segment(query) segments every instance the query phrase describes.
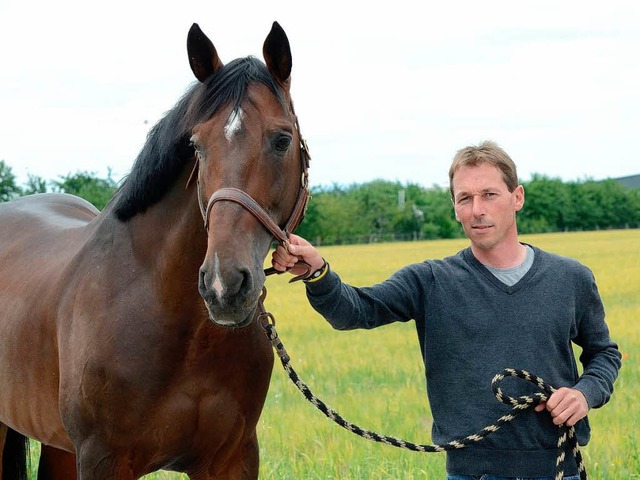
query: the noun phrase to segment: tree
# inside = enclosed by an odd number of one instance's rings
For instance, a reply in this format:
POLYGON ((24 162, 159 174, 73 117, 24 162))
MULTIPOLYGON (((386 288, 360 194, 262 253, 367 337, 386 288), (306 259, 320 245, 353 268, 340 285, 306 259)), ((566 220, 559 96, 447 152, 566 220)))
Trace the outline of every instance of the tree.
POLYGON ((628 197, 629 207, 632 213, 631 214, 626 225, 632 228, 640 228, 640 188, 636 188, 634 189, 628 190, 627 199, 628 197))
POLYGON ((22 193, 20 188, 16 184, 16 179, 11 168, 4 160, 0 160, 0 202, 5 202, 18 197, 22 193))
POLYGON ((623 228, 629 225, 629 220, 634 217, 634 210, 631 206, 629 190, 617 181, 610 179, 597 182, 597 200, 602 209, 602 213, 599 219, 601 225, 605 228, 623 228))
POLYGON ((47 183, 42 177, 35 175, 29 174, 28 178, 23 190, 23 194, 26 195, 38 193, 47 193, 47 183))
MULTIPOLYGON (((368 229, 358 214, 358 204, 352 192, 352 187, 343 188, 337 184, 330 187, 313 189, 312 208, 317 208, 318 214, 315 218, 317 223, 313 230, 319 235, 309 237, 310 240, 315 240, 316 244, 331 244, 352 242, 354 237, 368 233, 368 229)), ((310 228, 314 217, 311 217, 305 228, 310 228)))
POLYGON ((303 220, 296 232, 299 235, 312 241, 320 237, 322 234, 320 223, 321 217, 321 213, 317 205, 313 200, 313 196, 309 203, 303 220))
POLYGON ((418 207, 425 212, 425 222, 423 226, 423 235, 425 239, 448 238, 456 238, 463 235, 463 231, 460 225, 455 218, 454 210, 449 189, 433 185, 433 187, 424 191, 418 207))
POLYGON ((102 179, 95 176, 95 174, 87 172, 78 172, 75 174, 69 174, 58 181, 52 182, 56 191, 67 193, 79 196, 90 202, 100 210, 102 210, 117 189, 117 186, 110 173, 106 179, 102 179))
POLYGON ((560 179, 534 174, 530 181, 524 183, 525 193, 525 202, 524 207, 518 214, 518 230, 522 233, 538 233, 556 231, 563 231, 568 228, 576 216, 572 199, 571 187, 564 183, 560 179))
POLYGON ((369 234, 378 235, 389 233, 393 233, 393 218, 400 212, 399 192, 405 189, 399 182, 393 182, 382 180, 376 180, 363 184, 354 186, 352 190, 358 206, 357 218, 364 220, 365 230, 360 233, 365 236, 369 234))

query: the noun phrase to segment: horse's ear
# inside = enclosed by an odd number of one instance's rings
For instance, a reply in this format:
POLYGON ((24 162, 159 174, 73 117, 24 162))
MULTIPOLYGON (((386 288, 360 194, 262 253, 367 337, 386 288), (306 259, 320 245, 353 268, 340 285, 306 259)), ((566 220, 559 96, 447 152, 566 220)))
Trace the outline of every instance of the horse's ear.
POLYGON ((212 42, 202 31, 196 22, 189 30, 187 41, 187 47, 190 65, 193 72, 197 79, 203 83, 223 65, 212 42))
POLYGON ((290 82, 290 77, 292 66, 292 61, 290 47, 288 39, 282 27, 276 22, 274 22, 270 32, 265 40, 263 47, 263 55, 267 66, 271 74, 284 88, 288 90, 290 82))

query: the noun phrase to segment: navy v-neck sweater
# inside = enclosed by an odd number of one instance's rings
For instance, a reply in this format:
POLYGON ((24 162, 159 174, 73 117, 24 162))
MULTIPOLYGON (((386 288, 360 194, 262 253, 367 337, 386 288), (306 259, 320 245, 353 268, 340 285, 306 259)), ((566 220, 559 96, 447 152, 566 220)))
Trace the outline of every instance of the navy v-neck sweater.
MULTIPOLYGON (((433 418, 432 441, 440 444, 472 434, 493 423, 511 409, 495 399, 490 386, 493 377, 507 367, 526 370, 539 376, 551 385, 573 387, 583 392, 591 408, 600 407, 609 400, 621 363, 621 356, 616 345, 610 338, 602 303, 591 271, 577 261, 546 252, 534 247, 534 264, 519 282, 512 286, 504 284, 476 259, 469 248, 443 260, 429 260, 402 268, 385 281, 370 287, 357 288, 343 283, 335 272, 331 271, 319 281, 307 284, 307 294, 312 306, 338 330, 376 328, 393 322, 414 320, 424 362, 429 402, 433 418), (583 373, 579 374, 571 343, 581 346, 583 373)), ((466 448, 447 453, 447 472, 464 475, 490 474, 504 476, 555 476, 558 431, 547 412, 537 413, 530 410, 482 441, 466 448)), ((506 380, 503 389, 510 396, 528 395, 536 391, 535 386, 517 379, 506 380)), ((575 425, 580 444, 586 444, 591 436, 587 418, 575 425)), ((564 474, 578 472, 572 458, 571 465, 564 474)))

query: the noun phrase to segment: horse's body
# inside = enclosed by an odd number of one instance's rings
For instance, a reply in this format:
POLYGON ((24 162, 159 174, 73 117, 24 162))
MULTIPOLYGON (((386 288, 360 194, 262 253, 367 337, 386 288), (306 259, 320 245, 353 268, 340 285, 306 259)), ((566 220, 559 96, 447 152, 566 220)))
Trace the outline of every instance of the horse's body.
POLYGON ((39 478, 69 478, 72 463, 76 463, 78 479, 133 479, 159 469, 182 471, 194 479, 255 479, 259 473, 256 426, 267 392, 273 361, 272 349, 259 323, 251 321, 265 277, 261 266, 271 244, 271 234, 239 205, 222 201, 204 212, 207 196, 224 187, 240 188, 262 205, 279 225, 284 223, 297 202, 301 174, 300 141, 288 93, 290 54, 285 34, 276 23, 263 48, 268 69, 253 58, 241 59, 223 67, 212 44, 195 24, 189 35, 188 44, 191 68, 200 81, 152 131, 129 177, 102 213, 77 197, 60 194, 34 195, 0 206, 0 454, 9 428, 44 444, 39 478), (210 228, 203 228, 204 213, 210 228))

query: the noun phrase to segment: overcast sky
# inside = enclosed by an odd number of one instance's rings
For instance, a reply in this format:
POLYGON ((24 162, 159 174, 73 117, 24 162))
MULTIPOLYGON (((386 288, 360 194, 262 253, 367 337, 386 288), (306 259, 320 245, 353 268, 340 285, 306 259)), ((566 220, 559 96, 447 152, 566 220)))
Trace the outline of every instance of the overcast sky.
POLYGON ((10 165, 21 183, 29 173, 50 179, 85 170, 104 177, 110 167, 115 181, 127 174, 150 129, 194 81, 187 59, 186 37, 191 24, 196 21, 215 45, 224 62, 246 54, 261 57, 262 44, 275 19, 289 36, 293 57, 292 93, 301 125, 312 152, 312 186, 359 183, 378 178, 429 185, 447 185, 447 170, 456 149, 490 138, 502 145, 517 163, 522 181, 535 172, 567 180, 640 175, 640 1, 393 1, 389 2, 240 0, 234 1, 120 1, 98 2, 61 0, 21 2, 0 0, 0 158, 10 165))

